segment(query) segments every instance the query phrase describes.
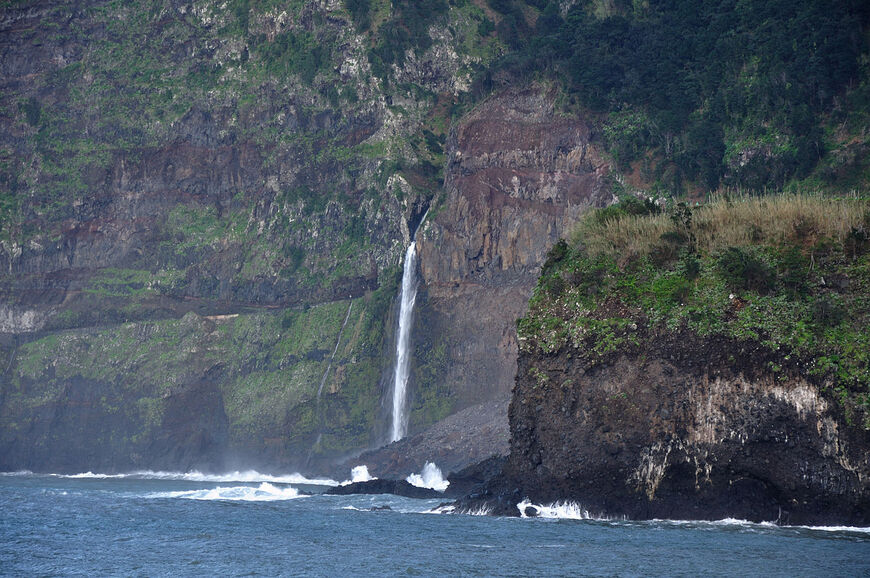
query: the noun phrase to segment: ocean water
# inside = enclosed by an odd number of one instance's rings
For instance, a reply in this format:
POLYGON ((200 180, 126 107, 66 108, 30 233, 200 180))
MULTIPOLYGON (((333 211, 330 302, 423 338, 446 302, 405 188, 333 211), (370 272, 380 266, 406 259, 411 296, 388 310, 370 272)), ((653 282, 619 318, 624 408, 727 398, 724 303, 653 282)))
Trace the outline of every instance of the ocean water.
POLYGON ((327 496, 320 493, 338 481, 305 479, 301 476, 263 476, 251 471, 217 476, 149 472, 124 476, 0 474, 0 576, 108 575, 147 576, 617 576, 870 576, 870 528, 783 527, 732 520, 705 522, 590 520, 578 505, 538 505, 542 517, 521 519, 439 513, 439 500, 416 500, 390 496, 327 496))

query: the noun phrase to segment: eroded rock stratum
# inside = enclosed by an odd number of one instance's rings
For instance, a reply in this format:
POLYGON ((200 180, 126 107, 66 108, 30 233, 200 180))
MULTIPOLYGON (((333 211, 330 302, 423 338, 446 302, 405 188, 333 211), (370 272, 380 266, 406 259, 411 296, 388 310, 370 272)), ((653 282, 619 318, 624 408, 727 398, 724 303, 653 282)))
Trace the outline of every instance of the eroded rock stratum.
POLYGON ((516 320, 523 315, 548 249, 591 207, 604 205, 612 198, 604 179, 609 169, 592 141, 591 128, 580 119, 556 114, 552 98, 540 89, 508 90, 479 105, 453 131, 449 140, 445 203, 423 227, 420 242, 420 264, 432 325, 442 333, 448 361, 445 378, 465 406, 510 391, 516 371, 516 320))

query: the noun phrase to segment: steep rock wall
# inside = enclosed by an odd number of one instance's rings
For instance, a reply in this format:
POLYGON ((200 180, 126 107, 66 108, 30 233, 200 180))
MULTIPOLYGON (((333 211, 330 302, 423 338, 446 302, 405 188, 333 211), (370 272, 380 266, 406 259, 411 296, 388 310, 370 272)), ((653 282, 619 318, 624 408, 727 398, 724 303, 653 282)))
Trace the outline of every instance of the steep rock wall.
POLYGON ((302 311, 266 312, 243 315, 200 316, 191 311, 180 319, 129 323, 96 329, 54 332, 35 339, 4 344, 0 406, 0 471, 27 469, 35 471, 128 471, 133 469, 220 470, 256 467, 277 470, 317 469, 334 457, 373 444, 372 423, 377 417, 384 322, 393 291, 389 290, 352 300, 325 304, 302 311))
POLYGON ((421 236, 423 288, 418 322, 412 426, 417 431, 455 411, 508 391, 515 367, 514 320, 523 310, 545 251, 586 207, 606 201, 602 167, 584 122, 556 114, 552 96, 539 87, 499 93, 462 120, 443 149, 451 109, 470 88, 474 66, 486 66, 500 51, 498 38, 478 32, 484 12, 473 3, 452 5, 433 21, 424 48, 404 47, 405 57, 375 76, 369 50, 378 32, 356 32, 343 3, 308 0, 288 5, 239 4, 234 10, 212 0, 167 3, 46 0, 34 3, 9 2, 0 9, 0 284, 0 455, 3 467, 41 469, 159 467, 221 467, 229 458, 272 467, 301 467, 377 444, 384 396, 378 378, 389 363, 390 310, 400 259, 426 206, 434 208, 421 236), (446 164, 447 190, 439 203, 437 173, 446 164), (316 338, 299 340, 305 323, 315 324, 316 338), (88 453, 83 449, 88 431, 101 449, 88 453), (330 352, 342 339, 349 340, 330 367, 330 352), (345 333, 340 332, 350 302, 354 308, 345 333), (192 413, 189 429, 173 417, 192 413), (257 347, 236 347, 239 334, 257 347), (179 451, 165 449, 177 438, 179 451))
POLYGON ((443 329, 447 361, 445 374, 441 377, 455 394, 458 407, 465 407, 510 391, 516 370, 517 348, 515 322, 524 312, 547 251, 589 207, 604 205, 612 198, 604 179, 609 169, 592 141, 591 128, 580 118, 559 115, 554 109, 553 97, 540 87, 502 91, 477 107, 456 126, 449 139, 445 199, 437 213, 424 223, 419 246, 425 305, 432 311, 432 324, 443 329))
POLYGON ((0 85, 4 94, 0 128, 0 300, 19 318, 3 321, 2 331, 13 333, 180 316, 192 309, 205 313, 228 312, 246 306, 289 306, 356 297, 380 285, 379 274, 400 260, 403 208, 394 196, 368 193, 378 180, 373 176, 383 158, 354 150, 383 126, 385 104, 367 67, 358 63, 365 49, 343 17, 341 3, 302 3, 290 12, 252 13, 244 30, 234 25, 232 11, 213 2, 113 6, 98 1, 11 3, 0 9, 0 85), (305 74, 277 63, 294 55, 275 55, 276 46, 291 42, 321 42, 325 56, 318 68, 305 74), (325 98, 321 89, 339 79, 354 92, 354 99, 325 98))
POLYGON ((870 433, 847 420, 829 388, 796 375, 785 376, 767 371, 763 349, 721 340, 703 340, 676 333, 662 339, 652 350, 615 353, 593 365, 580 352, 567 348, 550 355, 521 353, 516 389, 510 410, 512 442, 510 462, 506 472, 519 493, 537 502, 574 499, 591 512, 640 518, 718 519, 730 517, 795 524, 870 524, 870 433))

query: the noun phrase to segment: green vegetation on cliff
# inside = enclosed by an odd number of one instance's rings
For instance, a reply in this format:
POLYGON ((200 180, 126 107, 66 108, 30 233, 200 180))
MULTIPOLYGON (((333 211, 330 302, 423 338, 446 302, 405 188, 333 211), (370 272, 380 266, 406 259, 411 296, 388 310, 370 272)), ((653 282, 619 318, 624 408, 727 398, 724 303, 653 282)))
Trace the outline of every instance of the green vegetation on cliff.
POLYGON ((489 0, 489 5, 502 16, 495 30, 512 49, 500 65, 521 75, 551 74, 564 79, 568 96, 603 115, 603 135, 621 171, 636 171, 643 180, 671 189, 692 185, 713 190, 721 184, 757 190, 780 187, 792 179, 814 178, 847 191, 867 178, 867 119, 870 108, 870 45, 867 33, 870 17, 867 3, 854 0, 812 0, 796 3, 785 0, 718 0, 699 3, 691 0, 661 2, 582 0, 570 3, 544 0, 489 0))
MULTIPOLYGON (((20 442, 19 435, 48 426, 42 422, 45 415, 57 415, 52 436, 62 435, 65 427, 97 427, 90 420, 113 420, 122 424, 113 435, 131 434, 131 438, 94 439, 120 456, 138 453, 167 430, 166 413, 178 396, 191 395, 203 383, 219 391, 229 437, 225 450, 231 453, 244 449, 273 455, 277 464, 290 463, 310 451, 318 434, 322 438, 313 456, 337 454, 370 444, 378 417, 386 319, 395 288, 391 286, 359 299, 329 303, 304 310, 204 317, 190 312, 181 319, 124 324, 98 330, 57 332, 20 346, 6 376, 9 382, 1 414, 6 425, 0 433, 0 446, 9 448, 20 442), (70 383, 88 384, 85 405, 96 413, 66 425, 64 416, 74 410, 70 383)), ((44 447, 48 440, 29 440, 44 447)))
MULTIPOLYGON (((181 4, 158 0, 29 3, 15 0, 0 3, 0 79, 6 89, 0 102, 0 314, 5 364, 0 397, 4 426, 0 441, 28 456, 27 438, 43 449, 64 435, 63 420, 81 410, 81 435, 99 413, 115 432, 93 434, 113 449, 104 455, 147 455, 147 440, 171 429, 172 407, 207 385, 217 387, 231 447, 261 457, 333 456, 368 445, 377 430, 381 372, 386 364, 396 267, 403 254, 408 223, 417 220, 441 187, 451 115, 476 72, 495 58, 503 45, 486 28, 486 9, 470 1, 195 0, 181 4), (329 358, 340 332, 342 339, 330 370, 329 358)), ((416 368, 413 428, 435 422, 452 410, 452 400, 439 378, 445 364, 445 344, 434 337, 425 340, 416 368)))
MULTIPOLYGON (((0 402, 15 429, 40 411, 47 416, 85 383, 107 398, 78 400, 75 407, 130 414, 157 432, 169 400, 205 381, 218 384, 232 445, 248 447, 264 444, 279 454, 308 448, 322 434, 314 453, 333 454, 364 445, 371 431, 396 271, 410 224, 440 198, 454 120, 493 91, 534 78, 557 93, 560 110, 588 113, 621 172, 641 174, 630 186, 659 185, 664 191, 725 185, 756 189, 810 177, 849 189, 867 180, 867 8, 852 0, 807 1, 796 9, 784 2, 662 2, 510 0, 249 0, 170 2, 164 0, 0 2, 3 96, 0 103, 0 320, 13 336, 0 402), (345 331, 333 367, 326 361, 352 303, 345 331), (320 404, 315 392, 326 373, 320 404)), ((699 331, 739 333, 813 352, 821 346, 814 328, 806 338, 764 335, 751 316, 740 326, 715 322, 725 303, 684 316, 674 297, 697 290, 757 293, 771 312, 778 287, 794 282, 801 309, 829 331, 844 331, 817 373, 851 396, 860 375, 847 351, 867 344, 848 332, 842 311, 859 311, 847 295, 867 279, 830 254, 801 241, 793 255, 735 242, 717 249, 700 247, 699 213, 683 212, 683 223, 663 238, 676 264, 649 289, 626 289, 625 302, 649 311, 656 324, 703 323, 699 331), (852 283, 844 293, 833 285, 826 267, 841 267, 852 283)), ((437 333, 418 339, 412 425, 430 424, 451 411, 453 401, 444 380, 451 344, 437 333)), ((630 322, 611 316, 591 321, 602 353, 619 345, 630 322)), ((626 264, 603 253, 589 253, 601 276, 626 264)), ((849 241, 832 236, 855 261, 864 249, 860 235, 849 241)))
POLYGON ((589 214, 579 226, 570 244, 562 241, 552 249, 532 299, 528 316, 518 322, 520 349, 545 354, 571 347, 594 365, 625 348, 640 350, 667 334, 687 332, 703 338, 722 338, 756 348, 764 370, 786 378, 797 373, 821 384, 841 400, 849 418, 870 427, 870 245, 870 202, 866 199, 811 196, 778 196, 757 198, 720 198, 704 205, 675 204, 662 211, 657 204, 628 197, 618 204, 589 214))

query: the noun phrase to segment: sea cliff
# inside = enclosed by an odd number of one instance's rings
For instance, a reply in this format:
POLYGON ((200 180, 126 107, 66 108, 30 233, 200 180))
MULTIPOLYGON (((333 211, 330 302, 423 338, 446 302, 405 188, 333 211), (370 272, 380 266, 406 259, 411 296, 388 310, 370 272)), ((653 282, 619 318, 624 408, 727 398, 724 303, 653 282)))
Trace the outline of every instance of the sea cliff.
POLYGON ((510 408, 511 452, 502 477, 475 495, 499 512, 517 514, 515 504, 525 497, 536 503, 573 500, 593 514, 637 518, 717 519, 731 517, 795 524, 870 524, 870 422, 868 408, 868 249, 868 202, 854 199, 838 201, 799 197, 723 200, 702 207, 676 206, 665 215, 657 205, 632 199, 586 218, 570 244, 562 243, 552 250, 526 316, 519 323, 519 369, 510 408))

